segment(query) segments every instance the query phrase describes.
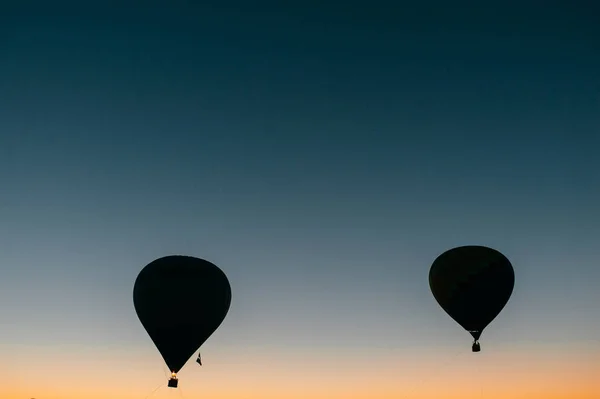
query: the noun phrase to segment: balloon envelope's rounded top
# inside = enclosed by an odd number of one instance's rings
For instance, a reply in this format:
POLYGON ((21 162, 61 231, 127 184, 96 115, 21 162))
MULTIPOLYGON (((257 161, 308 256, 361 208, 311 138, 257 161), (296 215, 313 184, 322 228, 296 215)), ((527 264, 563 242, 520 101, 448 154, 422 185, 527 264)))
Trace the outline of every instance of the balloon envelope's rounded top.
POLYGON ((202 276, 204 279, 211 278, 217 278, 229 286, 229 282, 224 272, 216 265, 206 260, 190 256, 178 255, 171 255, 159 258, 151 262, 142 269, 137 277, 135 285, 158 278, 168 277, 172 281, 180 280, 177 283, 183 283, 185 277, 198 277, 202 276))
POLYGON ((454 320, 478 340, 482 332, 502 310, 512 294, 515 278, 514 270, 509 260, 497 250, 483 246, 462 246, 448 250, 437 257, 431 267, 429 275, 429 282, 432 293, 439 304, 454 320))
POLYGON ((231 301, 231 287, 225 274, 219 267, 208 261, 190 256, 172 255, 157 259, 145 266, 139 274, 134 284, 133 299, 136 312, 142 324, 164 359, 171 372, 177 373, 200 346, 207 340, 223 321, 229 309, 231 301))

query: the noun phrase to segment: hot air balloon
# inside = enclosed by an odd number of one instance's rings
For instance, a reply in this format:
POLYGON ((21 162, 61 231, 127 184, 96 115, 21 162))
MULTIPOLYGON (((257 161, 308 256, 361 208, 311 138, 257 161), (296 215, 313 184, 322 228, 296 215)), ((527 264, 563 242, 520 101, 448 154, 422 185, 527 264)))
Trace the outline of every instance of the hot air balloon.
POLYGON ((226 317, 231 301, 231 289, 228 279, 222 270, 208 261, 194 257, 174 255, 160 258, 152 262, 142 269, 135 282, 133 292, 134 307, 141 323, 149 335, 171 372, 171 377, 168 383, 169 387, 176 388, 178 384, 177 374, 190 358, 218 328, 226 317))
POLYGON ((463 246, 448 250, 435 259, 430 269, 429 278, 430 288, 436 300, 448 315, 473 336, 474 340, 472 347, 472 352, 480 352, 479 339, 484 329, 493 321, 506 305, 513 291, 515 279, 514 270, 509 260, 501 253, 496 250, 482 246, 463 246))

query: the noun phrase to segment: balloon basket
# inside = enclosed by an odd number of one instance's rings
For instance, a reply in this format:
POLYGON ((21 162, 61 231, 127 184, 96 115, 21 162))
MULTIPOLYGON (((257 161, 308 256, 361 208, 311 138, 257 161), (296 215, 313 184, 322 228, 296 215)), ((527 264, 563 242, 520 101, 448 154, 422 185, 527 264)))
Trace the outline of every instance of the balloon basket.
POLYGON ((173 388, 177 388, 178 386, 178 379, 174 378, 170 378, 168 382, 168 387, 173 388))
POLYGON ((480 352, 481 350, 479 342, 474 342, 472 346, 472 352, 480 352))

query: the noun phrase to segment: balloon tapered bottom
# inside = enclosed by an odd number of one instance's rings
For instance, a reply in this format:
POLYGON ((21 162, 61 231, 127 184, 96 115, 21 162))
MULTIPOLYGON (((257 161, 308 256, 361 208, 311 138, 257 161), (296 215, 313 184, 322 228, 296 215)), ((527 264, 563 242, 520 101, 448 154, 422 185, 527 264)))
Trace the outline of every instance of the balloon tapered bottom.
POLYGON ((478 341, 474 341, 473 345, 472 346, 472 352, 480 352, 481 348, 480 349, 480 345, 478 341))
POLYGON ((178 386, 178 379, 174 378, 170 378, 168 382, 168 387, 173 388, 177 388, 178 386))

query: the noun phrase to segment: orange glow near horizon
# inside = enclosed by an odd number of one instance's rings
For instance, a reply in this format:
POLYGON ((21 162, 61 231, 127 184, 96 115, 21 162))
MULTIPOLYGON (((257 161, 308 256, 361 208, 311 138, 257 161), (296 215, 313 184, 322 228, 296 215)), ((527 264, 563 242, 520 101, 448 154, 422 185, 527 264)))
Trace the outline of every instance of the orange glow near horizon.
POLYGON ((169 373, 160 363, 158 357, 129 351, 122 353, 112 350, 27 348, 21 351, 18 373, 8 373, 17 384, 0 387, 0 399, 34 398, 39 399, 111 398, 120 399, 144 399, 159 387, 151 397, 158 399, 176 396, 185 398, 208 397, 215 399, 327 398, 364 399, 412 398, 419 399, 461 398, 516 399, 597 399, 600 395, 600 350, 597 344, 593 349, 571 346, 550 352, 542 346, 526 349, 498 350, 473 354, 467 351, 455 357, 447 352, 435 353, 431 350, 420 353, 416 350, 407 353, 396 351, 385 354, 374 352, 373 357, 323 354, 311 357, 302 353, 276 353, 272 351, 249 351, 238 356, 234 353, 211 354, 212 361, 201 367, 190 361, 178 375, 181 391, 166 388, 169 373))

